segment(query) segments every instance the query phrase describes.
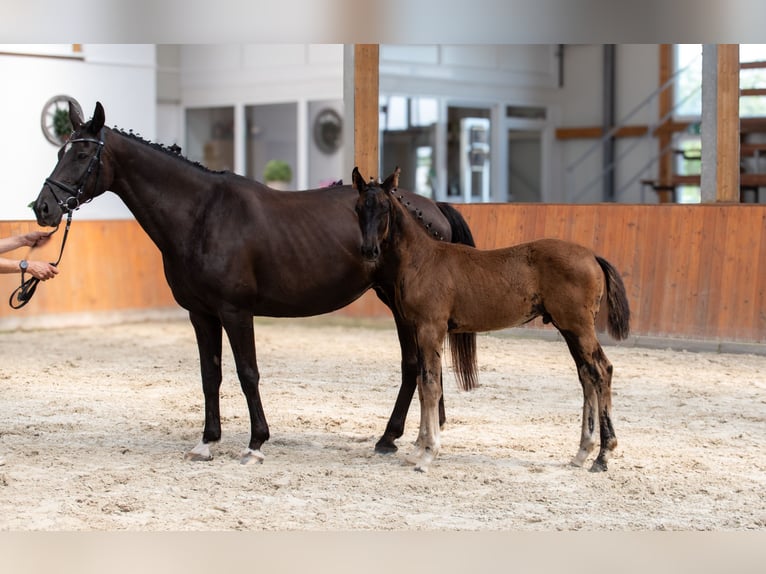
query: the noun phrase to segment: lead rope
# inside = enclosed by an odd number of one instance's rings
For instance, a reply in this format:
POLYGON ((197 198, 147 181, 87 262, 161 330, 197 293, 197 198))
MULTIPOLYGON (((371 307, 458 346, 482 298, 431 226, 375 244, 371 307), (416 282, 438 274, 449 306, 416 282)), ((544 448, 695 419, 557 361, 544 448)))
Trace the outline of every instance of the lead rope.
MULTIPOLYGON (((25 273, 22 269, 21 276, 21 284, 12 293, 9 299, 9 306, 14 309, 19 309, 26 305, 31 300, 41 279, 35 277, 31 277, 25 280, 24 277, 25 273)), ((72 210, 67 213, 67 220, 58 258, 52 265, 57 267, 62 259, 64 249, 69 232, 72 218, 72 210)), ((50 235, 56 232, 59 228, 57 227, 50 235)))

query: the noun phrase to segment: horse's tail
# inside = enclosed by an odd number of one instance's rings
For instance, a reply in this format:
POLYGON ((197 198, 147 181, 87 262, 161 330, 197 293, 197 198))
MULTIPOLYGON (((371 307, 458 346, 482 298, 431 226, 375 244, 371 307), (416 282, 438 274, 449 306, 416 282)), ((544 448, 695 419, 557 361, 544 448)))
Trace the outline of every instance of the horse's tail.
POLYGON ((450 224, 452 236, 451 243, 459 243, 475 247, 475 242, 471 231, 467 223, 460 212, 451 205, 444 202, 437 202, 438 207, 450 224))
MULTIPOLYGON (((463 390, 471 390, 478 387, 478 370, 476 354, 476 333, 455 333, 449 335, 449 343, 453 367, 459 388, 463 390)), ((460 212, 448 203, 437 202, 437 206, 450 223, 452 243, 459 243, 475 247, 475 242, 471 230, 460 212)))
POLYGON ((622 278, 615 268, 606 260, 598 256, 595 256, 604 273, 606 284, 607 306, 608 311, 607 326, 609 332, 611 336, 618 340, 625 340, 629 335, 630 310, 625 287, 622 278))

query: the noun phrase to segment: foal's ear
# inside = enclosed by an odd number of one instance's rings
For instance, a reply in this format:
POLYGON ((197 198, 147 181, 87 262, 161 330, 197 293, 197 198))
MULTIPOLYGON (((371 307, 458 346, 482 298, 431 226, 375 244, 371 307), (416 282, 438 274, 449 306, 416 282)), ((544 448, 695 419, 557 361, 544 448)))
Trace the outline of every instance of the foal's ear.
POLYGON ((94 135, 98 134, 103 127, 105 122, 105 113, 102 104, 99 102, 97 102, 94 111, 93 116, 90 123, 89 130, 94 135))
POLYGON ((387 177, 385 181, 381 185, 382 189, 387 192, 397 189, 399 185, 399 176, 401 172, 400 168, 397 166, 392 174, 387 177))
POLYGON ((366 190, 367 186, 366 182, 360 173, 358 167, 354 167, 352 174, 352 181, 353 185, 360 193, 366 190))

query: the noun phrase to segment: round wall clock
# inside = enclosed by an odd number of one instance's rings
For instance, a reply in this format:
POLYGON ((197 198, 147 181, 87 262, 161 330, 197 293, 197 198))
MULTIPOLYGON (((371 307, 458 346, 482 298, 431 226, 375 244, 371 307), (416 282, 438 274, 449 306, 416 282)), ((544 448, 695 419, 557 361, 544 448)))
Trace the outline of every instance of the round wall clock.
POLYGON ((326 154, 331 154, 335 152, 339 149, 342 139, 342 119, 338 112, 330 108, 323 108, 317 115, 314 122, 313 131, 313 138, 319 150, 326 154))
POLYGON ((82 110, 78 102, 72 97, 65 95, 56 95, 49 99, 43 107, 41 115, 41 127, 44 135, 47 140, 54 145, 59 146, 65 143, 71 134, 72 128, 69 118, 69 103, 72 103, 80 116, 82 118, 82 110))

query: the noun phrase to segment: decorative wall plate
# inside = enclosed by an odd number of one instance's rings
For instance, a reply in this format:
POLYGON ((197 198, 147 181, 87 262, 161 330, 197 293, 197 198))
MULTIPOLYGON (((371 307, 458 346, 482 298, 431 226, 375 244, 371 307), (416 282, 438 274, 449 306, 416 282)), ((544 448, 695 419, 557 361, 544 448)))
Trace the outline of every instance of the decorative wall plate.
POLYGON ((49 99, 43 107, 41 117, 41 128, 46 139, 55 146, 62 146, 67 140, 71 131, 71 124, 69 121, 69 103, 71 102, 82 118, 82 110, 80 104, 72 97, 65 95, 56 95, 49 99))
POLYGON ((314 141, 320 151, 328 155, 337 151, 341 145, 343 124, 340 114, 332 108, 323 108, 317 115, 314 122, 313 131, 313 135, 314 141))

